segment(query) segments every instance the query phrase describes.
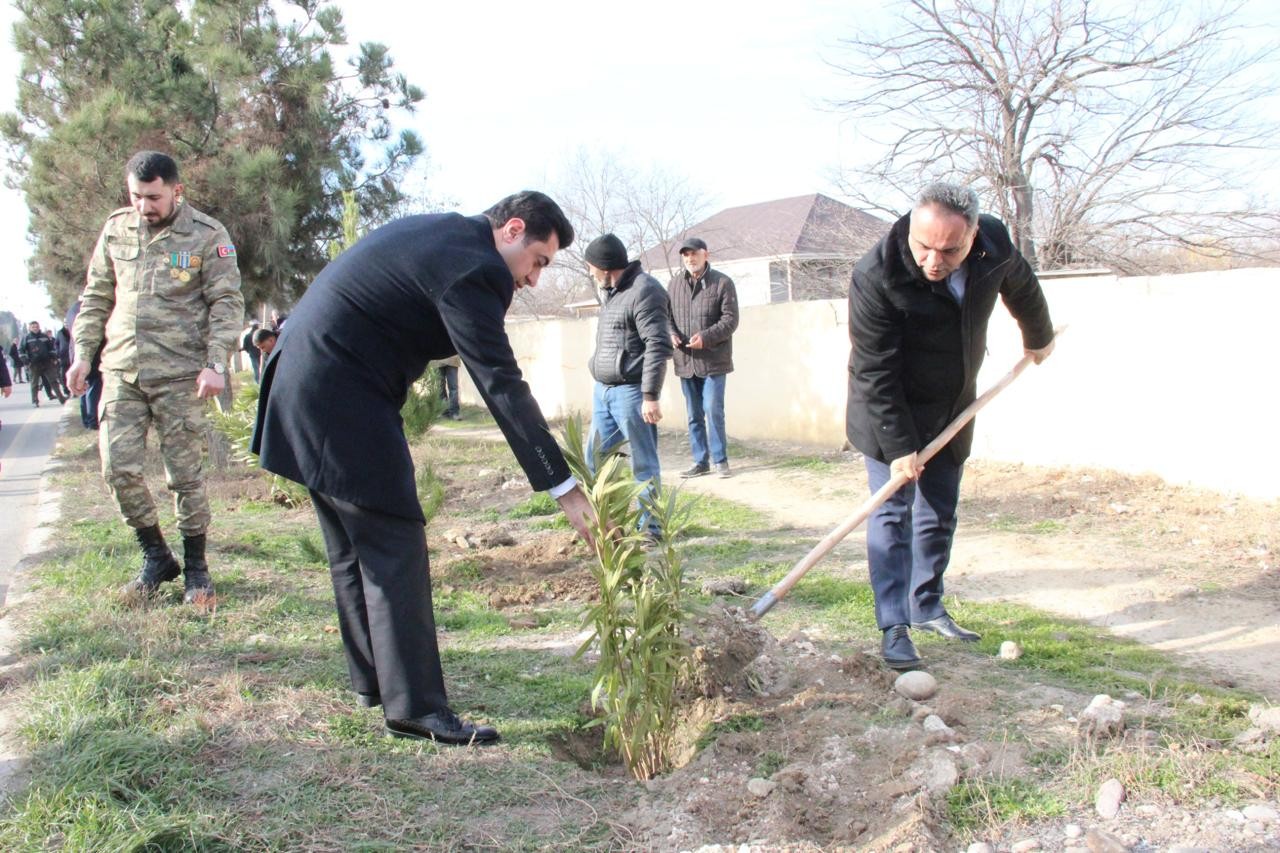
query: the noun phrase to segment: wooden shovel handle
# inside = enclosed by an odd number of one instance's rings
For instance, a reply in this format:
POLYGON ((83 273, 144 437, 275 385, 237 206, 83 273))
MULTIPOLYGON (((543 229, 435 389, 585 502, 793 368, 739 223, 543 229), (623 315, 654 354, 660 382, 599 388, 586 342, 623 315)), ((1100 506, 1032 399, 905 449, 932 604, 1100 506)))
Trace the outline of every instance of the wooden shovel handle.
MULTIPOLYGON (((786 595, 795 584, 823 557, 837 544, 857 528, 880 506, 911 479, 905 475, 899 474, 891 478, 854 512, 811 549, 793 568, 790 572, 752 606, 748 614, 753 621, 758 620, 786 595)), ((1028 353, 1020 359, 1009 372, 968 406, 936 437, 918 455, 918 464, 923 465, 931 459, 988 403, 1015 380, 1035 359, 1028 353)), ((1065 330, 1065 326, 1055 330, 1055 338, 1065 330)))

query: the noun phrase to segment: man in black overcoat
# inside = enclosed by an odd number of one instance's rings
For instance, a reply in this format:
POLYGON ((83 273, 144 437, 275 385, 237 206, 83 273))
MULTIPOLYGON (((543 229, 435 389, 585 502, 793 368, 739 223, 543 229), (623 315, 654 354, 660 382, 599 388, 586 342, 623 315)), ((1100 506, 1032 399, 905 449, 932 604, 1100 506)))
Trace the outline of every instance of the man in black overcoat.
POLYGON ((571 245, 574 231, 555 201, 540 193, 526 192, 507 197, 480 216, 444 214, 405 217, 373 231, 327 266, 297 303, 263 371, 253 448, 266 469, 308 486, 324 536, 350 676, 362 706, 382 705, 389 733, 457 744, 496 741, 497 731, 461 720, 449 708, 436 640, 423 515, 416 492, 414 470, 399 414, 411 383, 421 376, 430 360, 459 355, 535 490, 548 490, 584 538, 592 513, 521 374, 503 326, 516 288, 535 285, 557 250, 571 245))
POLYGON ((878 509, 867 522, 868 562, 884 659, 892 669, 911 669, 921 662, 910 636, 910 628, 926 630, 953 640, 976 641, 980 636, 957 625, 943 607, 943 574, 949 561, 963 464, 972 449, 972 421, 923 468, 916 455, 976 398, 976 379, 986 351, 987 326, 998 294, 1020 326, 1026 351, 1039 363, 1053 350, 1054 335, 1046 300, 1032 268, 1012 244, 1007 228, 994 217, 979 214, 977 197, 970 189, 947 183, 926 186, 912 210, 855 267, 848 301, 852 344, 846 437, 864 456, 872 493, 901 472, 912 480, 878 509))

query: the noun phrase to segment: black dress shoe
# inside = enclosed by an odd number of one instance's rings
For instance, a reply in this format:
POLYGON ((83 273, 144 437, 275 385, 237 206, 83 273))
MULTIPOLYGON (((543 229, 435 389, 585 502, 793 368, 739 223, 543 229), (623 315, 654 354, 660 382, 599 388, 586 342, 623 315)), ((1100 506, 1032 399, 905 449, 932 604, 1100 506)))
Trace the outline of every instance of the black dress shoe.
POLYGON ((357 702, 360 707, 365 708, 372 708, 382 705, 381 701, 380 694, 376 693, 361 693, 357 692, 357 702))
POLYGON ((981 639, 981 635, 961 627, 945 612, 940 616, 934 619, 918 623, 911 623, 912 628, 928 631, 938 634, 948 639, 970 642, 975 642, 981 639))
POLYGON ((490 726, 479 726, 461 719, 449 709, 445 708, 441 711, 407 720, 385 720, 386 730, 391 736, 429 740, 450 745, 488 744, 499 740, 499 735, 496 729, 490 726))
POLYGON ((884 630, 882 641, 882 655, 887 666, 896 670, 904 670, 916 668, 922 662, 919 654, 910 637, 908 626, 904 624, 898 624, 884 630))

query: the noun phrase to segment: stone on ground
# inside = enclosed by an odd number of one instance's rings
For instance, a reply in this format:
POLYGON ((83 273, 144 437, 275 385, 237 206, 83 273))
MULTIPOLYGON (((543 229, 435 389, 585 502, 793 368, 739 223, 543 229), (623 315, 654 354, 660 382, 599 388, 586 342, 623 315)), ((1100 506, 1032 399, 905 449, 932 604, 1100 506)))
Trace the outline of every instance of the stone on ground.
POLYGON ((937 693, 938 686, 935 678, 927 672, 921 671, 911 671, 898 676, 894 683, 894 688, 898 693, 906 698, 916 701, 927 700, 937 693))

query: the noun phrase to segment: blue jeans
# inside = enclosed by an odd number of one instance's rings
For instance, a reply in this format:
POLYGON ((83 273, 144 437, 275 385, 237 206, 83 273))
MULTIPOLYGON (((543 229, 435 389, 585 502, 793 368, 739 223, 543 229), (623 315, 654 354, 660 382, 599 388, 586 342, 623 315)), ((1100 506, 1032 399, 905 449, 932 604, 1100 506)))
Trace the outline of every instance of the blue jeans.
MULTIPOLYGON (((866 536, 870 577, 874 593, 877 625, 883 630, 895 625, 924 622, 943 615, 943 574, 948 564, 957 520, 956 511, 963 465, 955 463, 945 449, 927 464, 919 480, 902 487, 871 515, 866 536)), ((875 492, 891 478, 889 465, 868 457, 865 461, 871 492, 875 492)))
POLYGON ((602 456, 624 440, 629 443, 632 472, 637 482, 646 484, 640 496, 642 510, 639 527, 655 533, 660 532, 657 524, 643 508, 648 500, 656 498, 660 483, 661 472, 657 446, 657 425, 644 423, 641 413, 643 397, 639 384, 610 386, 596 382, 594 388, 591 433, 587 451, 589 460, 594 462, 597 446, 602 456))
POLYGON ((95 430, 99 429, 98 414, 103 386, 103 378, 100 372, 90 374, 87 380, 87 388, 86 393, 80 397, 80 406, 82 423, 85 428, 95 430))
POLYGON ((727 462, 727 437, 725 432, 724 395, 727 373, 703 377, 681 378, 681 384, 687 410, 691 456, 696 465, 727 462))

